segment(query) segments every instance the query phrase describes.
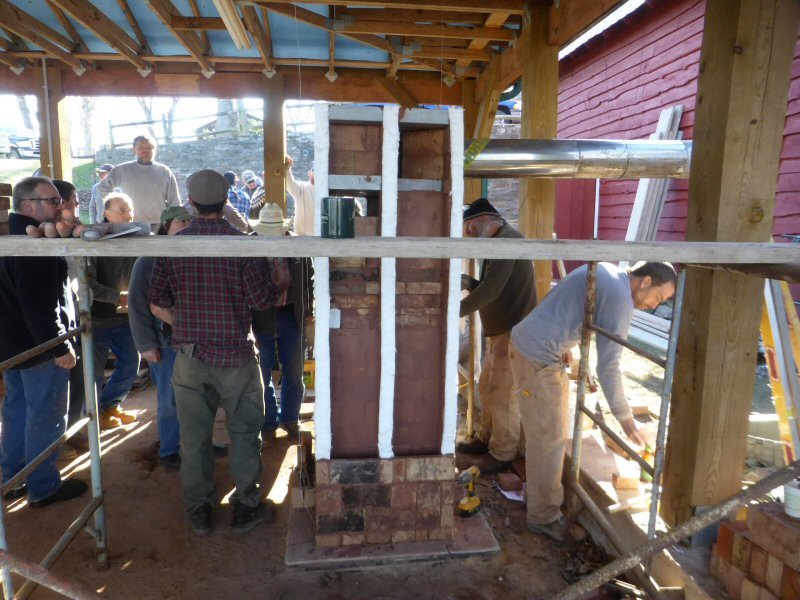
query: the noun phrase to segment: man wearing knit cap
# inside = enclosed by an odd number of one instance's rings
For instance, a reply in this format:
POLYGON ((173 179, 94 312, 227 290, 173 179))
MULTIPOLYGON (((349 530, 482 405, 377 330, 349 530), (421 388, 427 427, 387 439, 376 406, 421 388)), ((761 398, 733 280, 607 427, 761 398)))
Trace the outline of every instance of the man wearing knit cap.
MULTIPOLYGON (((229 471, 236 487, 232 499, 234 532, 243 533, 266 519, 274 518, 274 505, 268 507, 261 499, 260 431, 265 419, 262 382, 253 342, 249 339, 252 309, 265 310, 273 306, 279 291, 271 280, 264 258, 177 257, 157 259, 152 273, 150 293, 151 310, 156 317, 172 325, 172 346, 178 351, 172 378, 180 428, 181 475, 188 518, 193 532, 198 535, 209 535, 213 526, 212 511, 218 500, 213 477, 214 467, 212 432, 217 408, 222 407, 226 414, 226 424, 231 442, 229 471)), ((187 178, 188 201, 196 209, 197 217, 175 236, 194 235, 234 236, 245 235, 222 219, 222 210, 227 202, 228 182, 220 173, 203 169, 187 178)))
MULTIPOLYGON (((481 264, 479 281, 470 281, 471 292, 461 301, 460 312, 461 317, 479 310, 486 346, 479 383, 479 389, 482 406, 480 426, 472 440, 460 442, 456 449, 461 453, 483 455, 474 462, 483 473, 497 472, 508 467, 517 454, 521 428, 518 402, 514 393, 508 354, 510 330, 529 313, 536 304, 533 265, 531 260, 506 260, 484 259, 481 264)), ((485 238, 524 238, 522 234, 510 227, 486 198, 479 198, 466 208, 463 216, 465 236, 485 238)))

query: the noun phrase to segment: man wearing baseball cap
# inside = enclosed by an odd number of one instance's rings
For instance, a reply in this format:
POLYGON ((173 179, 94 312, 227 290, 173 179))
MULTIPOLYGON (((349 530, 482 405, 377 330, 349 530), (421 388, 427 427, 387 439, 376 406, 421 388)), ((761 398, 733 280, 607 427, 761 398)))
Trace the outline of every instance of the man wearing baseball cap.
MULTIPOLYGON (((474 462, 483 473, 497 472, 508 467, 517 454, 521 428, 518 402, 514 393, 508 351, 511 329, 525 317, 536 305, 533 265, 531 260, 507 260, 483 259, 478 280, 469 282, 470 294, 461 301, 460 317, 478 310, 480 315, 486 346, 479 383, 479 389, 482 406, 480 426, 472 440, 462 441, 456 447, 460 453, 483 455, 474 462)), ((507 224, 496 209, 486 198, 479 198, 465 208, 463 216, 464 235, 468 237, 495 238, 524 238, 522 234, 507 224)))
POLYGON ((98 177, 98 182, 93 185, 91 192, 89 207, 90 219, 90 223, 99 223, 103 222, 103 215, 104 207, 103 198, 98 189, 99 183, 108 176, 114 165, 109 163, 105 163, 95 168, 95 172, 98 177))
MULTIPOLYGON (((172 325, 172 343, 177 352, 172 379, 180 427, 181 475, 188 518, 193 532, 198 535, 208 535, 213 527, 212 512, 219 499, 213 481, 214 461, 212 446, 212 433, 217 407, 224 408, 231 445, 229 470, 236 487, 233 498, 233 532, 244 533, 275 514, 274 505, 267 506, 261 499, 260 431, 264 422, 263 386, 253 343, 248 338, 251 326, 251 309, 267 310, 273 306, 278 296, 278 290, 271 280, 266 262, 263 258, 199 257, 157 258, 152 274, 150 293, 151 310, 156 317, 172 325)), ((189 201, 196 211, 196 218, 175 236, 194 235, 234 236, 243 234, 222 219, 222 211, 227 201, 228 181, 214 170, 200 170, 186 179, 189 201)))

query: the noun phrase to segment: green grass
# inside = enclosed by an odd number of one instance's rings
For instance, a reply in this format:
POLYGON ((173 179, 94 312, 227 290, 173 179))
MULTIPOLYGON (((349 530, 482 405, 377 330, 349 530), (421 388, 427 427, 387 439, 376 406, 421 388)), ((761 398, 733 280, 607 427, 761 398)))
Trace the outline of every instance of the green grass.
MULTIPOLYGON (((19 180, 32 175, 40 165, 39 161, 34 159, 0 159, 0 182, 7 182, 15 185, 19 180)), ((80 190, 90 189, 95 182, 92 159, 72 159, 72 174, 71 181, 80 190)))

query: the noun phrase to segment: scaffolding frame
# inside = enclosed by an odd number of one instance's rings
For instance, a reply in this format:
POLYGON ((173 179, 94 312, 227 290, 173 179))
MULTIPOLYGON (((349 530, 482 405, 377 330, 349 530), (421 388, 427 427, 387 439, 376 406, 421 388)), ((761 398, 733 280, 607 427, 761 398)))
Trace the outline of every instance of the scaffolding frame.
POLYGON ((83 528, 95 539, 99 569, 108 568, 107 531, 104 506, 105 502, 102 480, 97 401, 94 370, 91 304, 87 274, 88 256, 80 256, 77 261, 80 326, 18 355, 0 363, 0 372, 18 365, 77 335, 81 335, 83 370, 85 385, 84 405, 87 416, 82 418, 70 427, 22 470, 0 488, 0 492, 4 494, 22 482, 31 472, 79 431, 86 427, 89 444, 91 485, 92 497, 38 565, 23 560, 9 553, 5 525, 5 509, 0 503, 0 575, 4 599, 23 599, 28 597, 39 584, 66 596, 78 600, 88 600, 101 597, 92 591, 48 571, 83 528), (12 570, 27 579, 15 595, 11 576, 12 570), (94 526, 87 525, 94 516, 94 526))

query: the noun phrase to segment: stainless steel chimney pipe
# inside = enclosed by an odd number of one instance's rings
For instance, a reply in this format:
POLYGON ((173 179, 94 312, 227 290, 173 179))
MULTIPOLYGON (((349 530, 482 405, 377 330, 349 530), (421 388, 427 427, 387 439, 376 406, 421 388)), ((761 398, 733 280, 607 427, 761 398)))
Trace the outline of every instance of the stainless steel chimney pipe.
POLYGON ((468 142, 466 154, 464 176, 469 177, 506 178, 526 177, 628 179, 651 178, 688 178, 689 173, 692 142, 679 140, 548 140, 492 139, 481 149, 482 141, 468 142))

